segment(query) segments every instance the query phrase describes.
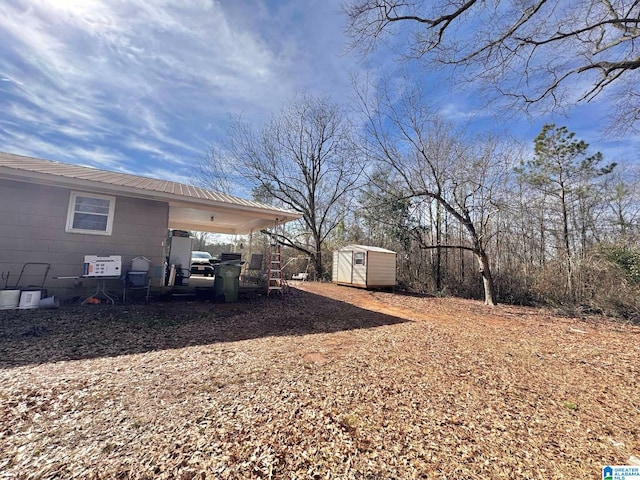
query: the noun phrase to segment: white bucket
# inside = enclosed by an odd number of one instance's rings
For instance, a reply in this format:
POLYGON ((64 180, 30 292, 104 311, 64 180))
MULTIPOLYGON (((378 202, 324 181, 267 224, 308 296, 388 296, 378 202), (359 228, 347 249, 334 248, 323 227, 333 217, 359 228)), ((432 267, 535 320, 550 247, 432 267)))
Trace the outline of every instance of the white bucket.
POLYGON ((2 290, 0 293, 0 310, 17 308, 19 303, 20 297, 20 290, 2 290))
POLYGON ((29 309, 38 308, 41 296, 41 290, 36 290, 34 291, 22 291, 19 304, 19 309, 29 309))
POLYGON ((41 298, 38 304, 39 308, 57 308, 61 305, 59 301, 55 296, 53 296, 49 297, 41 298))

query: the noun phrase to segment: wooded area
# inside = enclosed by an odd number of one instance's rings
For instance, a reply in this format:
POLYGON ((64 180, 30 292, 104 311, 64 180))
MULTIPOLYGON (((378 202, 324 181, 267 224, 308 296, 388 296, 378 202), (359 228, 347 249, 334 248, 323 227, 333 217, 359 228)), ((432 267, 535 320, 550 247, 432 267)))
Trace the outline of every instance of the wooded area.
MULTIPOLYGON (((336 238, 337 243, 350 242, 380 245, 398 251, 400 285, 412 290, 477 298, 483 296, 483 282, 489 266, 495 300, 508 303, 576 306, 590 311, 620 314, 637 319, 639 314, 640 260, 639 238, 640 188, 637 165, 603 165, 602 155, 590 152, 586 143, 577 140, 563 127, 546 125, 533 145, 533 157, 523 152, 519 160, 511 152, 498 150, 492 143, 483 144, 486 151, 469 148, 474 144, 456 145, 462 137, 451 138, 441 127, 414 145, 416 155, 388 159, 393 174, 379 173, 361 192, 362 210, 356 211, 336 238), (456 149, 454 154, 442 156, 445 144, 456 149)), ((388 145, 383 152, 394 152, 388 145)))
MULTIPOLYGON (((640 168, 637 157, 608 159, 565 126, 545 123, 537 137, 520 143, 491 128, 468 130, 443 118, 426 90, 433 89, 415 69, 405 78, 354 79, 354 104, 340 107, 323 96, 301 95, 279 112, 262 130, 254 131, 245 123, 236 120, 228 131, 228 145, 213 145, 203 164, 202 172, 214 172, 207 187, 227 188, 229 177, 250 183, 255 198, 300 212, 304 219, 279 241, 292 249, 291 258, 302 256, 312 263, 315 279, 327 279, 331 251, 351 243, 369 244, 397 251, 400 287, 408 290, 485 299, 485 303, 547 304, 638 319, 640 315, 640 168)), ((595 99, 608 99, 610 107, 609 125, 618 136, 638 130, 638 59, 634 40, 640 35, 638 2, 592 1, 583 3, 535 1, 525 8, 520 2, 489 3, 467 0, 444 3, 355 0, 344 6, 353 48, 368 56, 386 39, 393 39, 399 57, 430 72, 447 69, 454 85, 467 81, 479 84, 488 104, 500 105, 507 116, 535 106, 553 111, 595 99)))
POLYGON ((484 294, 485 303, 549 304, 638 318, 639 307, 637 291, 640 286, 639 216, 640 212, 640 181, 638 165, 607 163, 600 152, 594 152, 565 127, 547 124, 528 147, 486 136, 471 136, 443 122, 426 107, 419 91, 404 88, 402 96, 376 91, 373 96, 360 95, 361 105, 368 123, 369 154, 377 160, 378 170, 361 189, 361 210, 354 212, 339 241, 382 245, 398 252, 400 285, 411 290, 478 298, 484 294))
MULTIPOLYGON (((637 319, 639 313, 637 295, 640 284, 640 251, 638 247, 638 215, 640 211, 638 171, 620 166, 607 175, 583 158, 575 158, 567 164, 557 157, 546 157, 544 162, 537 156, 517 169, 494 172, 485 169, 485 176, 469 175, 478 181, 473 189, 457 174, 441 181, 454 183, 456 189, 432 195, 416 195, 410 190, 418 185, 410 179, 395 191, 384 190, 374 184, 362 191, 363 209, 356 212, 336 236, 337 243, 362 243, 385 246, 398 252, 399 278, 401 285, 411 290, 478 298, 484 294, 476 257, 483 254, 490 265, 495 298, 503 303, 573 305, 595 311, 623 314, 637 319)), ((474 164, 462 163, 457 169, 472 171, 474 164)))
POLYGON ((291 260, 290 274, 311 269, 312 279, 328 279, 332 251, 352 243, 383 247, 398 252, 398 287, 412 291, 484 299, 485 303, 543 304, 638 319, 640 280, 640 171, 636 163, 610 163, 564 126, 544 125, 539 135, 526 146, 494 135, 469 133, 448 123, 431 110, 418 87, 406 85, 391 90, 384 86, 358 89, 358 112, 366 127, 356 132, 326 99, 301 98, 281 114, 263 131, 256 134, 237 125, 231 135, 240 172, 255 181, 254 198, 279 204, 303 213, 303 221, 287 227, 285 260, 291 260), (276 129, 282 119, 287 119, 286 128, 276 129))

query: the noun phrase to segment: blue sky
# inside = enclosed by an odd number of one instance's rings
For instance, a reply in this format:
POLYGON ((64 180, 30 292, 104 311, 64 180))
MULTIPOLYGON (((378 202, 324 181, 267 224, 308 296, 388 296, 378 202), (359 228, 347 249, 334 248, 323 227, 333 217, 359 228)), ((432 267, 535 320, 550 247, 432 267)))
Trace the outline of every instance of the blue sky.
MULTIPOLYGON (((348 50, 340 1, 185 0, 178 2, 166 0, 3 0, 0 4, 0 128, 0 150, 20 154, 189 183, 197 173, 196 166, 209 144, 222 140, 230 117, 241 113, 244 119, 258 126, 297 92, 327 93, 338 103, 347 103, 351 95, 351 76, 370 71, 376 76, 393 76, 398 64, 382 49, 364 65, 361 58, 348 50)), ((569 117, 511 118, 472 107, 473 91, 456 95, 439 83, 432 89, 440 111, 450 119, 468 123, 475 129, 506 130, 524 141, 532 141, 546 120, 563 124, 604 153, 607 160, 638 161, 639 137, 610 140, 600 130, 608 107, 603 100, 572 110, 569 117)), ((416 71, 417 78, 429 77, 416 71)))

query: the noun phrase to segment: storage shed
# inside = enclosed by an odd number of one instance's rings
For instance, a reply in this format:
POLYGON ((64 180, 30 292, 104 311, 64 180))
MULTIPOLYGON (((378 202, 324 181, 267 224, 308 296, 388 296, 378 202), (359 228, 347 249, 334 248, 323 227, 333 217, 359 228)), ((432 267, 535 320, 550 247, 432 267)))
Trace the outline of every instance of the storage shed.
POLYGON ((396 252, 378 247, 359 245, 350 245, 334 252, 333 260, 332 281, 337 284, 354 286, 364 288, 385 288, 394 287, 396 283, 396 252))

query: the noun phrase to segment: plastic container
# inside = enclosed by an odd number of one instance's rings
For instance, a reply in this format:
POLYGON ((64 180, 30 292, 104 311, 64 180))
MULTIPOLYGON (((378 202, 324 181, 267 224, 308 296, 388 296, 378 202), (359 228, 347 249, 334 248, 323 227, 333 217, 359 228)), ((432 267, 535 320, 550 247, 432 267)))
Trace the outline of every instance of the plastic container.
POLYGON ((216 299, 220 299, 224 298, 224 302, 235 302, 238 300, 239 280, 241 269, 241 267, 236 265, 226 265, 220 264, 215 267, 214 290, 216 299))
POLYGON ((38 305, 39 308, 57 308, 61 305, 59 301, 55 296, 53 296, 49 297, 41 298, 38 305))
POLYGON ((31 291, 22 291, 20 296, 20 300, 18 308, 21 309, 31 309, 38 308, 41 297, 41 290, 35 290, 31 291))
POLYGON ((20 295, 21 291, 19 290, 0 290, 0 310, 10 309, 14 309, 18 307, 20 299, 20 295))

